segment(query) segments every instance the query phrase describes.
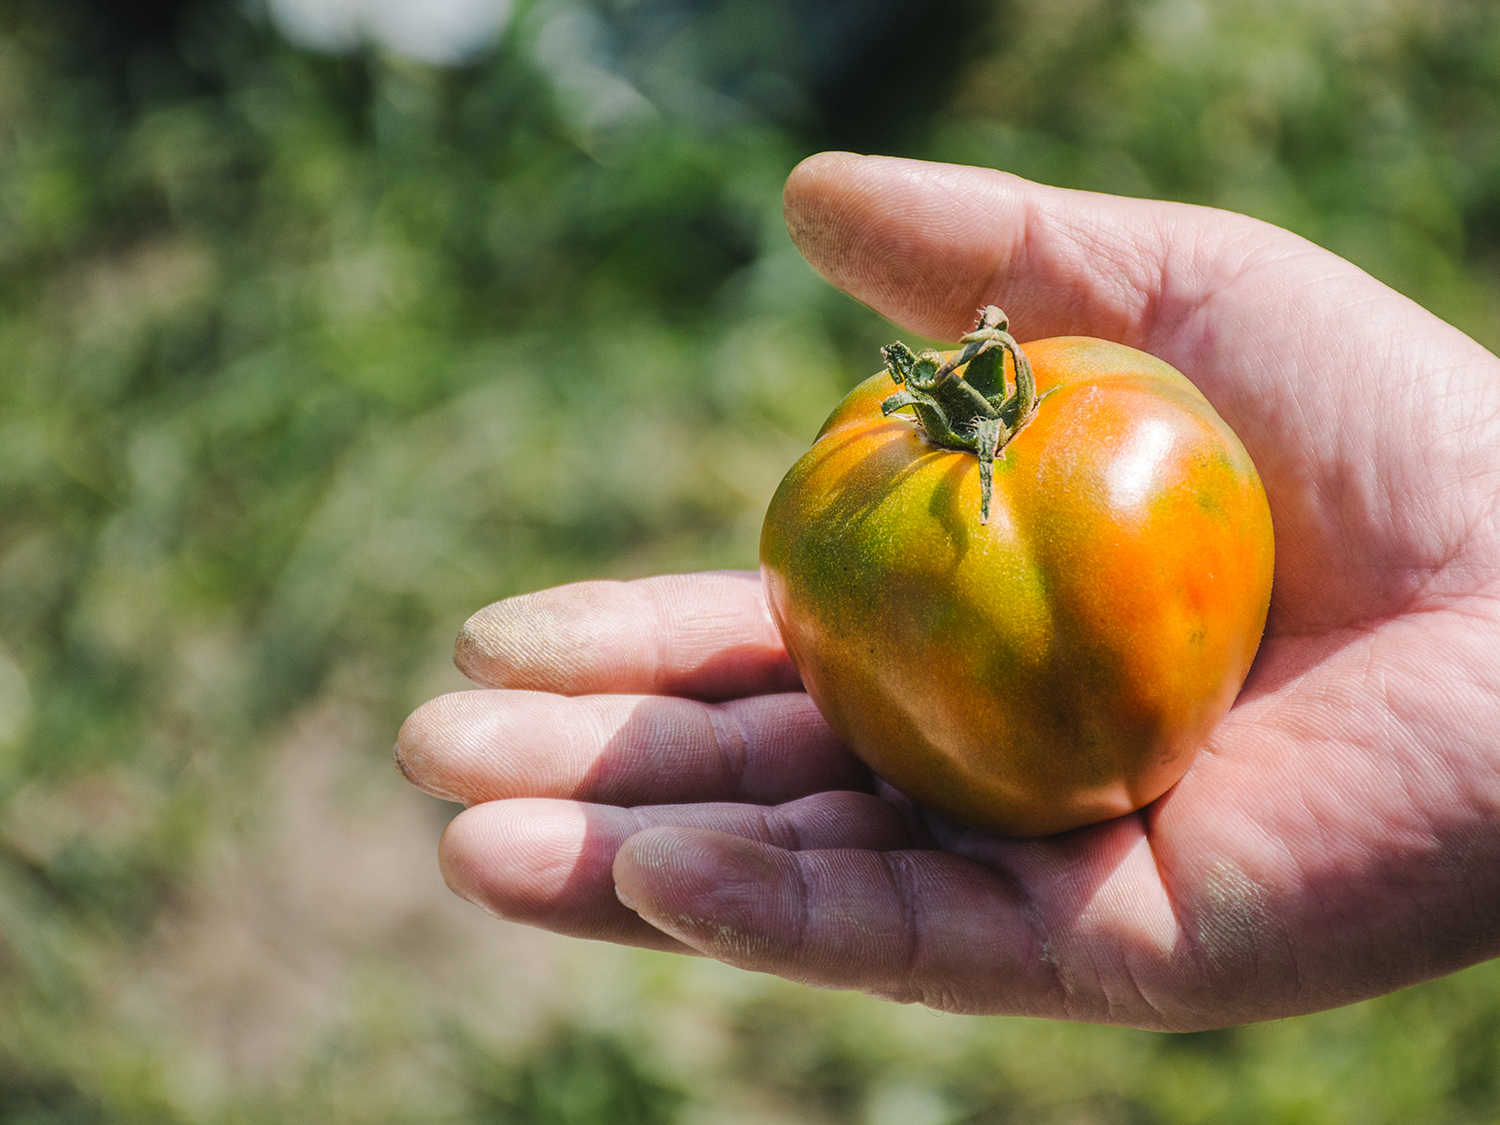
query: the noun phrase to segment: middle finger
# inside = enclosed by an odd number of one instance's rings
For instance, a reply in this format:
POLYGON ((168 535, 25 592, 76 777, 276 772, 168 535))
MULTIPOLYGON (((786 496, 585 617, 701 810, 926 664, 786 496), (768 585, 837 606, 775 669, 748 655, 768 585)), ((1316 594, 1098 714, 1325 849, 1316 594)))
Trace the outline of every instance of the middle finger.
POLYGON ((467 804, 522 797, 548 797, 622 806, 712 801, 775 804, 825 790, 868 789, 870 774, 840 743, 804 692, 757 696, 716 704, 665 696, 604 695, 569 697, 532 691, 482 690, 445 695, 422 706, 404 723, 395 748, 398 765, 413 783, 430 793, 467 804))

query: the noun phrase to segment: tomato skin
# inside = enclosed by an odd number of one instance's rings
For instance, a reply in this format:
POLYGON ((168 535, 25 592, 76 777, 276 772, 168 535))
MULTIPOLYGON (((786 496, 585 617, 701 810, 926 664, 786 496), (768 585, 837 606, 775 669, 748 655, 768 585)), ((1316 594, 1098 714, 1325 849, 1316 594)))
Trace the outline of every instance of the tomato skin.
POLYGON ((1186 378, 1155 357, 1108 341, 1068 336, 1025 345, 1041 397, 1035 413, 996 460, 990 522, 981 524, 978 458, 929 445, 907 419, 882 416, 881 401, 895 389, 887 372, 864 381, 835 409, 812 446, 784 478, 768 509, 761 540, 762 572, 770 609, 807 690, 834 730, 876 773, 923 805, 963 822, 1017 837, 1047 835, 1129 813, 1172 787, 1233 702, 1258 648, 1270 599, 1273 553, 1271 518, 1259 476, 1239 440, 1186 378))

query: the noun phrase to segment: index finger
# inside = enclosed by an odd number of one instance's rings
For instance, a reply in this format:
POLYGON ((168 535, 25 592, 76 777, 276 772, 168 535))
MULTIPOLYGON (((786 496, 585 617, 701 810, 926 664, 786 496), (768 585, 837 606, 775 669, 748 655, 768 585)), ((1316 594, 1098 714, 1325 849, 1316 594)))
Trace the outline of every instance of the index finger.
POLYGON ((759 575, 754 572, 724 571, 651 577, 627 582, 590 580, 499 601, 476 613, 465 624, 456 644, 455 662, 463 673, 480 686, 544 692, 563 695, 620 694, 673 695, 706 701, 801 690, 801 683, 767 608, 759 575))

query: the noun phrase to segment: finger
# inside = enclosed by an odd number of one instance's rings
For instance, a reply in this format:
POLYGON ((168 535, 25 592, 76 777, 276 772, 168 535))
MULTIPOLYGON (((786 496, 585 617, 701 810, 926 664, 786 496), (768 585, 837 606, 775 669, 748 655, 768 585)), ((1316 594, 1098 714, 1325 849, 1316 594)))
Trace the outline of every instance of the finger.
POLYGON ((666 696, 602 695, 572 698, 536 692, 491 690, 454 693, 423 704, 403 725, 396 744, 397 763, 412 783, 430 793, 469 804, 520 797, 549 797, 618 805, 655 804, 717 800, 772 804, 829 789, 869 789, 869 773, 842 745, 805 694, 762 695, 715 705, 666 696))
POLYGON ((974 1010, 978 985, 999 981, 985 996, 984 1011, 1057 1015, 1061 988, 1047 963, 1049 954, 1026 919, 1026 902, 1015 885, 997 871, 947 853, 934 851, 784 850, 765 842, 698 828, 658 827, 635 834, 619 849, 613 872, 618 894, 643 918, 692 949, 743 968, 777 974, 818 987, 860 990, 875 996, 952 1011, 974 1010))
POLYGON ((628 582, 582 582, 504 600, 479 611, 465 624, 456 644, 455 663, 478 685, 564 694, 637 693, 720 699, 800 689, 800 682, 767 609, 759 578, 754 572, 714 572, 654 577, 628 582))
POLYGON ((553 800, 517 800, 486 803, 464 811, 448 826, 439 852, 445 878, 456 893, 501 917, 572 936, 692 953, 692 949, 652 926, 618 900, 611 867, 621 844, 642 829, 665 824, 702 827, 791 850, 840 846, 877 849, 908 847, 913 843, 899 810, 868 793, 824 793, 774 808, 727 804, 676 805, 626 809, 553 800))
POLYGON ((1095 335, 1139 347, 1174 361, 1166 344, 1212 291, 1266 258, 1306 256, 1308 264, 1288 281, 1318 286, 1332 273, 1376 285, 1365 274, 1292 234, 1250 218, 1208 208, 1045 187, 1000 171, 893 158, 826 152, 803 161, 789 177, 783 198, 788 229, 806 259, 832 282, 902 325, 932 337, 952 341, 973 328, 978 308, 994 302, 1009 311, 1023 340, 1063 334, 1095 335))

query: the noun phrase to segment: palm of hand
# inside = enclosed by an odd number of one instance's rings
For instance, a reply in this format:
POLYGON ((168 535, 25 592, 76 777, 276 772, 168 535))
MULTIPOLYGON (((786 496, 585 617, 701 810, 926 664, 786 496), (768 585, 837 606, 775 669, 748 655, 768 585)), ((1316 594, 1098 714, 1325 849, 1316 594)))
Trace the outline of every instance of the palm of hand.
POLYGON ((1241 436, 1264 477, 1277 528, 1277 581, 1263 648, 1241 698, 1179 786, 1142 813, 1048 840, 1006 840, 924 817, 901 802, 852 791, 869 785, 800 693, 750 576, 715 575, 567 588, 492 607, 469 624, 460 661, 480 684, 550 693, 475 692, 430 703, 405 725, 397 754, 416 783, 471 804, 445 837, 444 868, 455 888, 501 914, 564 932, 701 953, 813 983, 966 1011, 1020 1013, 1174 1028, 1212 1026, 1333 1006, 1453 970, 1500 952, 1494 909, 1500 893, 1500 539, 1500 362, 1462 335, 1335 257, 1274 228, 1217 212, 1040 189, 997 173, 827 156, 800 168, 788 190, 788 222, 809 259, 843 287, 914 330, 956 339, 974 308, 994 301, 1017 313, 1028 337, 1086 332, 1144 348, 1189 374, 1241 436))

